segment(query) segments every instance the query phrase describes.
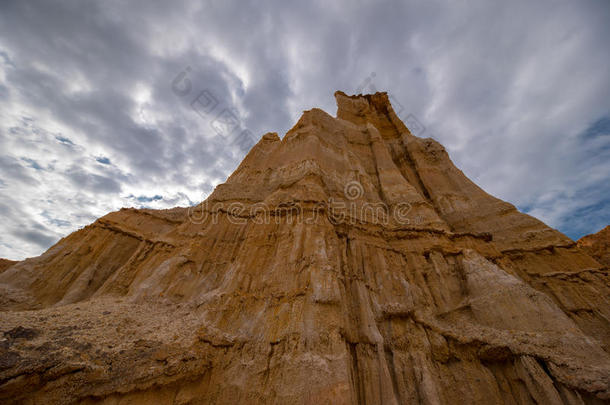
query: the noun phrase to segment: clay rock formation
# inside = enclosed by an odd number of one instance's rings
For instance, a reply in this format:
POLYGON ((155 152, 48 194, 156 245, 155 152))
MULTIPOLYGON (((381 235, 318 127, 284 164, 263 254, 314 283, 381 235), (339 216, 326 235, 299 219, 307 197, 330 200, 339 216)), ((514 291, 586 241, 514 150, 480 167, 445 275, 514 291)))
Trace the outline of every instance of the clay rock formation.
POLYGON ((610 266, 610 224, 597 233, 584 236, 577 241, 577 245, 605 266, 610 266))
POLYGON ((195 207, 166 210, 126 209, 111 213, 61 240, 41 256, 13 264, 0 273, 0 403, 208 404, 598 404, 610 400, 610 289, 607 264, 591 256, 566 236, 483 191, 454 166, 444 148, 436 140, 414 137, 393 111, 386 94, 349 96, 337 91, 337 117, 318 109, 307 110, 282 140, 275 132, 264 135, 225 183, 218 186, 206 201, 195 207))
POLYGON ((0 273, 2 272, 9 267, 16 263, 16 262, 11 260, 0 258, 0 273))

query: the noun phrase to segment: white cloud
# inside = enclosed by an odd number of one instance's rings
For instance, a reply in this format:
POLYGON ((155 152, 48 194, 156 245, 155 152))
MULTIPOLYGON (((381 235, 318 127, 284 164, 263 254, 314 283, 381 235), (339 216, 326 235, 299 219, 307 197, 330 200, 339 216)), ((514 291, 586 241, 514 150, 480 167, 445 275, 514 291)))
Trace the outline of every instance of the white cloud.
POLYGON ((445 144, 457 165, 488 191, 523 208, 574 237, 594 231, 608 223, 610 142, 610 94, 610 55, 605 51, 610 33, 610 9, 605 1, 472 1, 467 8, 452 1, 388 1, 317 3, 291 3, 276 1, 260 4, 228 1, 134 2, 125 3, 43 2, 34 7, 18 1, 0 4, 0 210, 3 216, 0 257, 19 258, 39 254, 55 240, 111 210, 133 205, 161 208, 200 201, 237 166, 243 154, 231 141, 217 134, 211 124, 223 108, 234 108, 242 128, 251 130, 255 138, 268 131, 286 132, 303 110, 316 106, 334 114, 334 90, 354 91, 360 86, 390 92, 394 100, 426 126, 425 136, 433 136, 445 144), (204 90, 219 104, 211 113, 197 114, 190 104, 204 90), (172 91, 172 80, 187 67, 191 90, 182 96, 172 91))

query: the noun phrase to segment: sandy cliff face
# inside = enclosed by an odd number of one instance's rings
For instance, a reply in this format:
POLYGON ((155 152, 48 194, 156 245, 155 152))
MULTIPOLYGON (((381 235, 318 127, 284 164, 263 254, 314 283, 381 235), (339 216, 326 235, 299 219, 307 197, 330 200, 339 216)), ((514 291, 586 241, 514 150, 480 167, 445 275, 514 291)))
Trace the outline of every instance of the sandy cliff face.
POLYGON ((2 272, 9 267, 10 267, 17 262, 11 260, 0 258, 0 273, 2 272))
POLYGON ((610 266, 610 225, 594 234, 585 236, 577 241, 578 246, 583 250, 588 253, 602 264, 606 266, 610 266))
POLYGON ((0 333, 0 402, 15 403, 302 404, 454 404, 595 404, 610 400, 610 289, 607 264, 593 258, 562 234, 483 191, 454 166, 443 147, 434 140, 414 137, 394 113, 385 93, 351 97, 337 91, 337 118, 317 109, 308 110, 282 140, 274 132, 264 135, 235 172, 199 206, 161 211, 125 209, 110 214, 61 240, 43 255, 11 265, 0 273, 0 333))

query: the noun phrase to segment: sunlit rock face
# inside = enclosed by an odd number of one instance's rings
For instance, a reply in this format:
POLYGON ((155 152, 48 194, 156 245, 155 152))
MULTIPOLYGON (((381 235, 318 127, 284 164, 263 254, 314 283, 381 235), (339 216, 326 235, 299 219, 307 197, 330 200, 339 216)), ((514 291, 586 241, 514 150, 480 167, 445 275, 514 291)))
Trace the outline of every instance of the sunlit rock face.
POLYGON ((109 214, 63 239, 41 256, 16 263, 2 262, 0 276, 0 402, 22 404, 110 403, 114 404, 595 404, 610 400, 610 292, 607 263, 590 255, 561 233, 483 191, 454 166, 444 148, 437 141, 415 137, 396 116, 385 93, 351 96, 338 91, 336 118, 319 109, 308 110, 282 140, 275 132, 264 135, 235 172, 199 206, 159 211, 126 209, 109 214))
POLYGON ((595 234, 585 236, 579 239, 577 243, 580 248, 584 250, 596 259, 600 263, 610 267, 610 225, 609 225, 595 234))

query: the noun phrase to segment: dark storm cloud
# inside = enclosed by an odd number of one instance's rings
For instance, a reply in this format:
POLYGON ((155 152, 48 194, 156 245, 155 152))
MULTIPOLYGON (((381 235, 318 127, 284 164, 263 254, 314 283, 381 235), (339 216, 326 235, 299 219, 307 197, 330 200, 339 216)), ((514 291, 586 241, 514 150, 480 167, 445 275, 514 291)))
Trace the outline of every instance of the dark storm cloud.
POLYGON ((4 183, 17 183, 15 182, 23 183, 31 185, 37 185, 39 182, 28 174, 26 166, 22 165, 17 159, 10 156, 0 156, 0 167, 4 183))
POLYGON ((251 144, 267 131, 287 132, 303 110, 316 106, 334 114, 333 90, 388 91, 401 116, 421 124, 423 136, 433 136, 446 145, 454 161, 485 189, 513 203, 575 237, 607 224, 609 156, 608 117, 610 113, 610 55, 605 51, 610 33, 610 8, 605 1, 470 1, 467 5, 446 1, 383 1, 337 2, 149 1, 110 2, 58 1, 3 1, 0 6, 0 206, 19 207, 3 214, 4 237, 0 241, 0 256, 19 258, 40 253, 51 241, 109 211, 128 205, 162 208, 199 202, 235 168, 251 144), (36 231, 33 224, 43 224, 47 229, 36 231))
POLYGON ((27 158, 21 158, 21 160, 25 162, 28 166, 28 167, 32 168, 36 170, 43 170, 43 169, 35 160, 27 158))
POLYGON ((601 117, 597 120, 584 131, 582 135, 585 139, 585 140, 592 139, 599 137, 610 137, 610 115, 606 115, 601 117))
POLYGON ((116 193, 120 192, 121 188, 120 184, 115 180, 109 177, 102 176, 95 174, 89 173, 77 167, 71 167, 65 174, 75 185, 82 189, 88 189, 100 193, 116 193))
POLYGON ((55 237, 47 235, 39 231, 33 230, 29 230, 25 231, 19 231, 13 234, 25 241, 33 243, 44 249, 51 245, 53 243, 57 242, 57 239, 55 237))

